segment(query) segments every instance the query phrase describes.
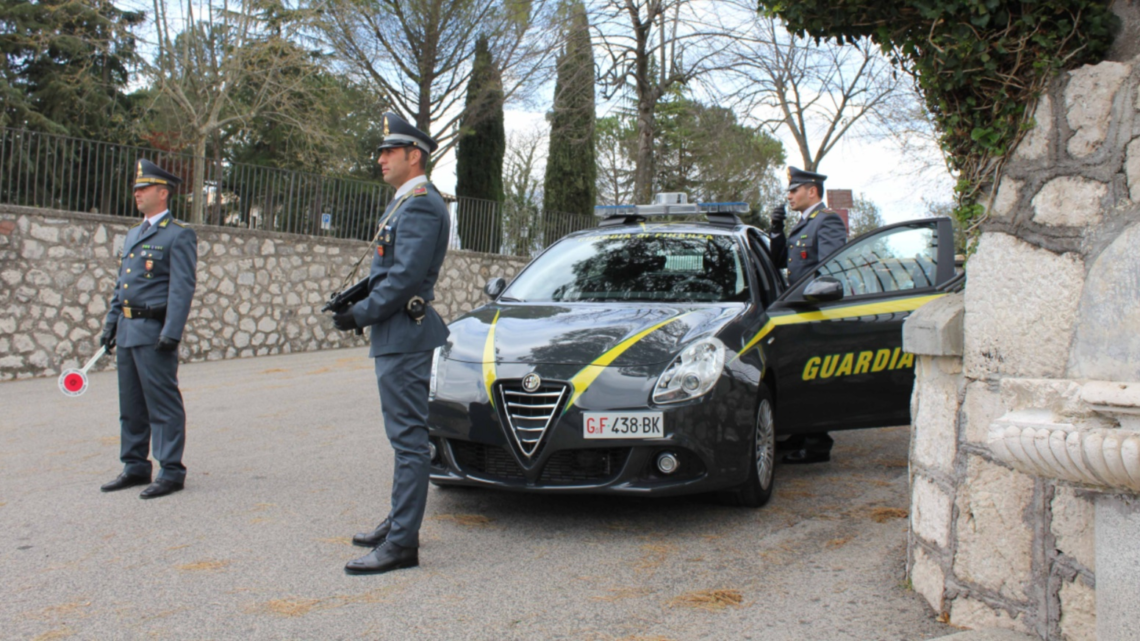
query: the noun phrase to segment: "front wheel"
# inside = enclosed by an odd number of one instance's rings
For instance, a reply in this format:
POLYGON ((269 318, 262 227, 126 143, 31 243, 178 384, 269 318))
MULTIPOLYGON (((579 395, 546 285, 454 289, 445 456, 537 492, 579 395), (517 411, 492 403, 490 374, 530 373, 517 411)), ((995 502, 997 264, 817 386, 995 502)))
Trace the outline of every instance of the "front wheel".
POLYGON ((759 387, 759 401, 753 437, 752 459, 748 479, 744 484, 727 494, 726 498, 729 503, 744 507, 758 508, 764 506, 771 498, 774 481, 775 453, 775 432, 774 415, 770 393, 765 385, 759 387))

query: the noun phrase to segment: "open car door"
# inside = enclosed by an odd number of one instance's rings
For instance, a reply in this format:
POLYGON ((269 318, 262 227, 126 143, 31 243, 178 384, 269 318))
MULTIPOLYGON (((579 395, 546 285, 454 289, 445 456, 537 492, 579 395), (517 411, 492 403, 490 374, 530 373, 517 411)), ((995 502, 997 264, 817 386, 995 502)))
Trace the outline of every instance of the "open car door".
POLYGON ((889 225, 858 237, 822 261, 814 273, 792 284, 768 309, 771 331, 763 340, 770 365, 775 370, 778 393, 776 423, 784 434, 909 424, 911 392, 914 380, 914 356, 901 351, 901 324, 913 310, 943 294, 937 288, 955 276, 953 227, 949 218, 932 218, 889 225))

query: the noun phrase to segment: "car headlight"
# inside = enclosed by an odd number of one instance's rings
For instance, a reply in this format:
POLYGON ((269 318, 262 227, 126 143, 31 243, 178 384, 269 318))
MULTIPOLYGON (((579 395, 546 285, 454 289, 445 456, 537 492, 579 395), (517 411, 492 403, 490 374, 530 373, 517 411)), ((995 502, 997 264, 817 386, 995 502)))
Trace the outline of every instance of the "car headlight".
POLYGON ((724 366, 726 349, 724 344, 717 338, 706 338, 687 346, 673 361, 659 378, 655 386, 652 399, 656 403, 674 403, 702 396, 711 390, 721 375, 724 366))
POLYGON ((437 374, 442 347, 438 347, 433 350, 433 354, 429 382, 429 400, 434 399, 436 395, 438 375, 437 374))

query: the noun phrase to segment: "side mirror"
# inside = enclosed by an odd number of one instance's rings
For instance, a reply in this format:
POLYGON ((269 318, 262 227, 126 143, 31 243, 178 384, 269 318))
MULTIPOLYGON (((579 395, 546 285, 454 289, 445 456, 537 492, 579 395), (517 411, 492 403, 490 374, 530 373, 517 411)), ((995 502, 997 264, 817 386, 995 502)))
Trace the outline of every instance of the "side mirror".
POLYGON ((483 289, 485 294, 492 299, 497 298, 504 290, 506 286, 506 281, 500 277, 496 277, 488 280, 483 289))
POLYGON ((806 301, 813 302, 829 302, 841 300, 843 297, 843 286, 841 282, 835 278, 827 276, 821 276, 808 284, 803 291, 803 296, 806 301))

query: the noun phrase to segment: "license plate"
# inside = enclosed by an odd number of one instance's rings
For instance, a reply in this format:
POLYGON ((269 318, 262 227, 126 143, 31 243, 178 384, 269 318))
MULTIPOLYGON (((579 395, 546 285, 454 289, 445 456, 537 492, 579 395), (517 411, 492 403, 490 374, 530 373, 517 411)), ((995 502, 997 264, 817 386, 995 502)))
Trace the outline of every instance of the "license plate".
POLYGON ((664 437, 663 412, 583 412, 583 435, 585 439, 652 439, 664 437))

